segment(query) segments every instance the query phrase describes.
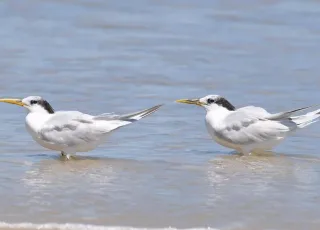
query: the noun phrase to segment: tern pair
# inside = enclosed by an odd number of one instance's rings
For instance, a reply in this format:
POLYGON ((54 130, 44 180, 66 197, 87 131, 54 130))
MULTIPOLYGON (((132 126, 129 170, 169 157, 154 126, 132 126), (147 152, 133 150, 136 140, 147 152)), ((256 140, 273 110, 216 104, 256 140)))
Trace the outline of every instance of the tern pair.
MULTIPOLYGON (((235 150, 242 154, 246 155, 255 152, 270 150, 281 142, 286 137, 299 129, 307 126, 318 120, 320 116, 320 109, 298 116, 292 116, 296 113, 311 107, 306 107, 284 112, 271 114, 261 107, 249 106, 236 109, 228 100, 221 96, 217 95, 209 95, 199 99, 186 99, 176 100, 180 103, 192 104, 203 107, 206 111, 205 123, 208 131, 211 136, 218 144, 235 150)), ((110 132, 124 126, 139 120, 157 111, 163 105, 157 105, 151 108, 137 112, 123 115, 116 115, 107 113, 95 116, 82 113, 78 111, 55 111, 47 101, 38 96, 30 96, 23 99, 16 99, 8 98, 0 99, 0 102, 4 102, 21 106, 26 108, 28 112, 26 119, 26 129, 37 143, 48 149, 61 152, 59 153, 68 159, 77 152, 86 152, 94 149, 99 145, 104 143, 110 132)))

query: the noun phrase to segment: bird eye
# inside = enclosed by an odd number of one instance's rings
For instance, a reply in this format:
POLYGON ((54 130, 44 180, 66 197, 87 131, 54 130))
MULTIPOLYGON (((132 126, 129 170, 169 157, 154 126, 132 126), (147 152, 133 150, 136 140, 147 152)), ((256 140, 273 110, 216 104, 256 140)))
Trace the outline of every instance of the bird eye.
POLYGON ((214 103, 214 99, 209 98, 208 100, 207 98, 207 103, 209 104, 214 103))
POLYGON ((30 103, 32 105, 37 103, 37 101, 35 100, 31 100, 30 103))

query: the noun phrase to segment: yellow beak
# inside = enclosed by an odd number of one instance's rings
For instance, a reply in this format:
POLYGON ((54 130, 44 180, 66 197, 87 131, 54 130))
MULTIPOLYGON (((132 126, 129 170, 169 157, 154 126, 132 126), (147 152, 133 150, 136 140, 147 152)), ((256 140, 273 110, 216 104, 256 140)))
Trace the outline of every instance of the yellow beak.
POLYGON ((180 99, 175 101, 179 103, 192 104, 200 106, 204 106, 203 105, 199 100, 200 99, 180 99))
POLYGON ((26 105, 23 103, 22 104, 22 100, 20 99, 6 98, 2 98, 4 99, 0 99, 0 102, 3 102, 17 105, 22 106, 26 105))

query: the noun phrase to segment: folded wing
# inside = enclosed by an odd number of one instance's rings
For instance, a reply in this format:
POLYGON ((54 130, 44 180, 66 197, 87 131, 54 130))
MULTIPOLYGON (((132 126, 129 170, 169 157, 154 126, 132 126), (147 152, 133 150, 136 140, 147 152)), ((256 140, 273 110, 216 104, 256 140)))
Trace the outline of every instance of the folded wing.
MULTIPOLYGON (((285 124, 279 121, 275 121, 267 119, 270 114, 261 108, 251 106, 244 109, 240 109, 231 114, 226 117, 223 123, 224 124, 220 129, 216 130, 216 135, 221 139, 228 142, 239 145, 250 145, 250 144, 262 142, 270 140, 275 140, 284 137, 287 132, 291 130, 290 125, 285 124)), ((289 124, 291 122, 293 127, 295 125, 292 121, 288 120, 289 124)))
POLYGON ((104 126, 100 128, 93 120, 92 116, 75 111, 68 111, 64 112, 58 112, 53 115, 44 125, 38 132, 39 138, 49 143, 66 147, 72 147, 78 145, 85 144, 91 142, 99 141, 102 135, 107 131, 104 126))

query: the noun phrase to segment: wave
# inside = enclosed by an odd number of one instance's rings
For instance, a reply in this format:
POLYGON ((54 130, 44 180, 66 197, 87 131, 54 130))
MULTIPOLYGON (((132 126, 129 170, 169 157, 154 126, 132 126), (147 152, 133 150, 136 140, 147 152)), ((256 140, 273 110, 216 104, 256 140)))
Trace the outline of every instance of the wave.
MULTIPOLYGON (((31 223, 12 223, 0 222, 0 230, 11 230, 15 229, 20 230, 20 229, 27 230, 60 230, 179 230, 176 228, 169 227, 167 228, 139 228, 132 227, 110 226, 91 225, 83 224, 78 224, 68 223, 64 224, 52 223, 39 224, 31 223)), ((217 230, 219 229, 209 228, 191 228, 187 229, 179 229, 180 230, 217 230)))

